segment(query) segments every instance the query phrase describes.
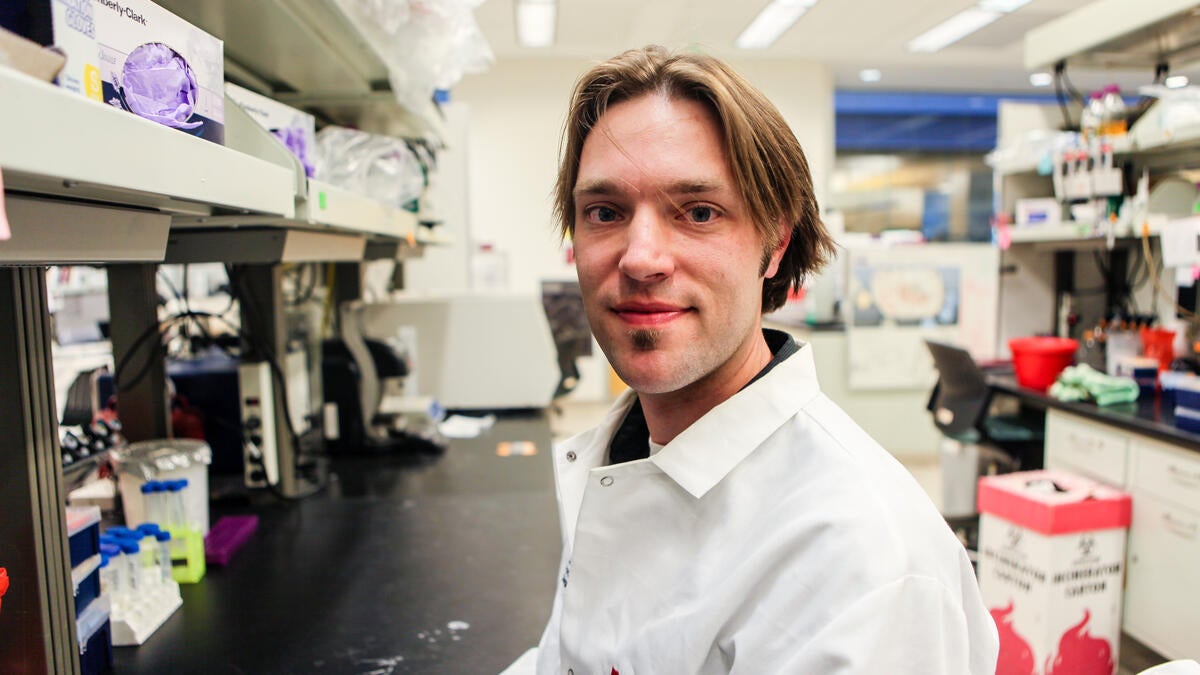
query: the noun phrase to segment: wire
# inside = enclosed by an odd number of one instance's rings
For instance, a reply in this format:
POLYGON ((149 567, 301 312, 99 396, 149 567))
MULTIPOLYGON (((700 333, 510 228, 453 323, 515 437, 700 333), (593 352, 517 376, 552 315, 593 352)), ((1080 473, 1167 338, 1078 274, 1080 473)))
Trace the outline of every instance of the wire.
POLYGON ((1149 239, 1149 225, 1144 223, 1142 227, 1141 239, 1145 262, 1149 269, 1153 286, 1160 296, 1169 303, 1169 306, 1173 306, 1177 315, 1189 321, 1197 320, 1197 314, 1178 305, 1175 298, 1166 291, 1161 284, 1157 269, 1158 262, 1154 260, 1149 239))
POLYGON ((1063 90, 1062 78, 1065 71, 1065 64, 1061 63, 1056 67, 1054 82, 1055 93, 1064 121, 1064 130, 1069 130, 1074 129, 1074 124, 1071 119, 1068 105, 1063 90))

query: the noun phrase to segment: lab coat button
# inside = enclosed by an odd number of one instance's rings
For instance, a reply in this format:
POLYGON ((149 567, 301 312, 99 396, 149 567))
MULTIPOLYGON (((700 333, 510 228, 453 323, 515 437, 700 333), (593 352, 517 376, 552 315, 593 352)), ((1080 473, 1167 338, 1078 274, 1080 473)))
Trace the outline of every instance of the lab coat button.
POLYGON ((567 671, 567 675, 574 675, 574 673, 573 669, 568 669, 567 671))
POLYGON ((614 480, 612 476, 605 476, 601 478, 600 483, 603 486, 607 487, 613 484, 614 480))
POLYGON ((577 454, 573 451, 568 451, 566 454, 566 458, 568 462, 574 462, 577 458, 577 454))

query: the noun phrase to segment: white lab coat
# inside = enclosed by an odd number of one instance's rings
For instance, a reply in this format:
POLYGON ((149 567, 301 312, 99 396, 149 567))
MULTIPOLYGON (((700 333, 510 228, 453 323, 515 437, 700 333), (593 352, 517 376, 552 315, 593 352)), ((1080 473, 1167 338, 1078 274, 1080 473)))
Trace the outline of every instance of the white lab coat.
POLYGON ((631 391, 623 394, 599 426, 556 447, 554 462, 565 550, 552 614, 538 649, 538 675, 821 674, 993 675, 999 642, 963 548, 908 472, 819 391, 811 347, 803 344, 798 352, 701 418, 651 458, 605 467, 608 442, 634 399, 631 391))

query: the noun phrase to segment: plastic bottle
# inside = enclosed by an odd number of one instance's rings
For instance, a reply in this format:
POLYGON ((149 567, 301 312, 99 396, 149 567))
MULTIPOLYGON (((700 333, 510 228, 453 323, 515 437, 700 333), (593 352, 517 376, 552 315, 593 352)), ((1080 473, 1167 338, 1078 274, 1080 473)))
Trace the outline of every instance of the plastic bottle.
POLYGON ((1103 88, 1103 113, 1099 133, 1103 136, 1124 136, 1127 132, 1127 111, 1118 87, 1113 85, 1103 88))
POLYGON ((1085 143, 1099 136, 1104 111, 1103 96, 1103 91, 1098 91, 1091 94, 1087 103, 1084 107, 1081 114, 1081 130, 1085 143))
POLYGON ((161 581, 165 582, 173 580, 173 569, 170 548, 171 535, 169 531, 162 530, 155 534, 157 545, 157 555, 161 581))

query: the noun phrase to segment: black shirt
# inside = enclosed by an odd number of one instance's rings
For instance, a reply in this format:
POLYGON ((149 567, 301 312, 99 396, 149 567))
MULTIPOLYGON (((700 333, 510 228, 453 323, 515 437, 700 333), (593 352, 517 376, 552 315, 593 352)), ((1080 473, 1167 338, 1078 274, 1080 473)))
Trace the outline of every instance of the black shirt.
MULTIPOLYGON (((635 399, 624 419, 614 434, 609 447, 609 465, 621 463, 649 457, 649 434, 640 400, 635 399)), ((763 335, 773 355, 772 359, 745 386, 749 385, 761 378, 781 362, 798 351, 798 345, 790 335, 784 332, 770 329, 763 329, 763 335)))

